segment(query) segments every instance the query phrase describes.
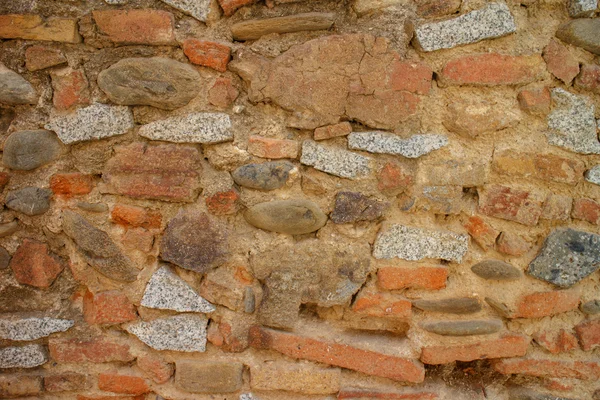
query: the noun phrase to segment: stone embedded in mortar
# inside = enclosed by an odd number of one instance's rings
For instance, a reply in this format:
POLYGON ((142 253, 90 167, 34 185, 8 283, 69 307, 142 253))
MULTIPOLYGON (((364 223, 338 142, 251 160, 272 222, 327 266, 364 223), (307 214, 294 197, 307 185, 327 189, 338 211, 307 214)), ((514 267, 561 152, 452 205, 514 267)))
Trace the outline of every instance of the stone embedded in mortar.
POLYGON ((555 230, 547 237, 539 254, 529 265, 528 274, 534 277, 554 284, 561 287, 569 287, 580 281, 600 268, 600 235, 567 228, 561 228, 555 230))
POLYGON ((336 15, 332 13, 311 12, 279 17, 260 19, 251 19, 235 23, 231 27, 233 39, 238 41, 255 40, 269 34, 277 33, 279 34, 295 32, 321 30, 327 30, 333 25, 336 15))
POLYGON ((485 279, 492 280, 510 281, 519 279, 523 276, 520 270, 510 264, 500 260, 485 260, 472 266, 471 269, 475 274, 485 279))
POLYGON ((255 227, 266 230, 294 235, 304 234, 316 231, 326 224, 327 217, 316 204, 311 201, 302 199, 294 199, 290 200, 276 200, 257 204, 248 208, 244 214, 246 221, 255 227))
POLYGON ((36 71, 59 65, 67 64, 67 60, 62 51, 59 49, 38 45, 31 45, 25 51, 26 67, 28 71, 36 71))
POLYGON ((375 131, 370 132, 354 132, 348 135, 348 145, 350 149, 361 150, 367 151, 373 153, 400 155, 409 158, 417 158, 448 145, 448 140, 446 136, 434 134, 420 134, 414 135, 407 139, 404 139, 393 134, 375 131))
POLYGON ((40 318, 33 317, 29 318, 18 319, 14 318, 0 318, 0 338, 15 341, 30 341, 49 336, 53 333, 66 331, 74 325, 74 321, 70 320, 45 317, 40 318))
POLYGON ((598 185, 600 185, 600 165, 597 165, 586 171, 585 176, 586 181, 598 185))
POLYGON ((478 42, 482 40, 496 38, 507 35, 516 31, 516 27, 514 19, 507 5, 503 2, 491 2, 482 8, 459 16, 455 18, 443 21, 426 23, 416 27, 415 32, 415 39, 420 48, 424 51, 428 52, 443 49, 451 48, 462 45, 478 42))
POLYGON ((333 147, 322 145, 310 140, 305 140, 302 145, 302 155, 299 161, 305 165, 311 166, 318 170, 343 178, 354 179, 367 175, 370 171, 369 163, 371 159, 356 153, 333 147))
POLYGON ((17 220, 6 223, 0 224, 0 238, 5 237, 10 235, 18 230, 19 226, 18 222, 16 221, 17 220))
POLYGON ((436 258, 460 263, 468 248, 469 239, 468 235, 455 233, 450 231, 444 231, 412 227, 397 224, 393 224, 388 228, 380 231, 374 245, 373 256, 378 259, 385 259, 398 258, 411 261, 415 261, 427 258, 436 258))
POLYGON ((74 112, 67 114, 53 114, 45 128, 54 131, 63 143, 68 144, 84 141, 101 139, 124 134, 134 127, 133 115, 128 107, 120 106, 113 106, 99 103, 95 103, 87 107, 78 109, 74 112))
POLYGON ((584 154, 600 154, 600 142, 598 138, 596 122, 594 114, 594 105, 588 97, 574 94, 559 88, 552 89, 552 98, 555 105, 547 120, 549 130, 547 133, 548 142, 553 145, 562 147, 573 152, 584 154))
POLYGON ((444 116, 443 123, 448 130, 470 138, 475 138, 481 134, 493 132, 516 126, 520 120, 520 115, 517 109, 511 109, 497 105, 485 100, 479 100, 455 99, 447 106, 447 111, 444 116))
POLYGON ((559 27, 556 33, 556 37, 569 44, 580 47, 588 51, 597 55, 600 55, 600 18, 587 18, 583 19, 576 19, 565 23, 559 27))
POLYGON ((330 217, 333 222, 337 224, 349 223, 361 221, 372 221, 381 218, 385 210, 389 207, 389 203, 378 200, 372 199, 360 193, 354 192, 338 192, 336 196, 335 205, 330 217))
POLYGON ((588 315, 593 315, 600 314, 600 299, 596 299, 584 303, 580 305, 580 310, 584 313, 588 315))
POLYGON ((64 210, 62 216, 62 224, 64 232, 74 241, 84 259, 97 271, 108 278, 120 281, 129 282, 135 281, 139 272, 132 264, 131 260, 126 257, 112 240, 107 233, 97 228, 77 213, 68 210, 64 210))
POLYGON ((449 298, 433 300, 414 300, 412 303, 413 306, 423 311, 444 313, 457 314, 470 314, 478 312, 482 309, 481 305, 477 299, 465 297, 466 298, 449 298))
POLYGON ((430 321, 422 323, 421 326, 426 331, 440 335, 447 336, 458 336, 485 335, 495 333, 499 331, 503 328, 503 324, 501 320, 471 320, 467 321, 430 321))
POLYGON ((570 16, 576 18, 587 17, 591 17, 598 6, 598 0, 569 0, 568 3, 567 8, 570 16))
POLYGON ((211 8, 211 0, 160 0, 163 2, 191 16, 200 21, 205 22, 207 21, 210 14, 211 8))
POLYGON ((29 171, 56 160, 60 156, 61 150, 61 145, 55 134, 46 130, 27 130, 12 133, 6 140, 4 144, 2 160, 3 164, 9 168, 17 170, 24 170, 29 171))
POLYGON ((45 364, 48 360, 47 352, 44 347, 38 344, 31 344, 26 346, 14 347, 8 347, 0 348, 0 369, 7 368, 33 368, 45 364))
POLYGON ((180 312, 194 312, 209 313, 215 311, 215 307, 206 300, 197 294, 185 281, 180 278, 167 266, 163 266, 153 274, 147 285, 142 299, 140 304, 145 307, 150 308, 172 310, 180 312))
POLYGON ((226 261, 229 249, 228 234, 225 228, 214 219, 206 214, 195 210, 185 211, 181 210, 168 224, 160 244, 160 257, 164 260, 172 263, 182 268, 202 273, 206 272, 218 266, 226 261))
POLYGON ((165 350, 187 352, 204 352, 206 347, 206 331, 208 320, 205 316, 192 314, 183 314, 164 318, 156 319, 148 322, 142 321, 126 326, 126 330, 137 337, 148 346, 156 350, 165 350))
POLYGON ((0 270, 2 270, 8 268, 11 258, 11 256, 5 248, 0 246, 0 270))
POLYGON ((224 142, 233 140, 233 134, 231 131, 231 122, 228 114, 220 113, 210 113, 194 113, 181 116, 172 117, 164 120, 158 120, 142 126, 138 132, 139 135, 152 140, 158 140, 179 143, 206 143, 210 144, 224 142))
POLYGON ((274 190, 283 187, 289 178, 291 172, 296 167, 290 161, 273 161, 271 162, 247 164, 237 168, 231 174, 232 178, 238 185, 254 189, 267 190, 274 190))
POLYGON ((172 110, 188 104, 201 90, 200 83, 201 79, 197 71, 192 66, 167 58, 154 57, 150 58, 129 58, 121 60, 101 72, 98 76, 98 85, 114 103, 124 105, 146 105, 168 110, 172 110))
POLYGON ((9 105, 17 105, 36 104, 38 99, 38 95, 32 85, 17 73, 11 70, 0 63, 0 102, 9 105))
POLYGON ((50 207, 50 200, 52 196, 52 191, 48 189, 33 187, 28 187, 8 192, 6 196, 5 205, 10 209, 32 216, 44 214, 50 207))

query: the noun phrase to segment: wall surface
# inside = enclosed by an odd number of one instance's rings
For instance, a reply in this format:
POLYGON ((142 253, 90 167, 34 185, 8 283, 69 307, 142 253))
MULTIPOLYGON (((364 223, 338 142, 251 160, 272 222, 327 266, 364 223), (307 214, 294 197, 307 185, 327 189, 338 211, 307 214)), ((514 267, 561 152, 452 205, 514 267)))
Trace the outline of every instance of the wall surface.
POLYGON ((99 0, 0 0, 0 202, 0 398, 101 400, 307 399, 501 400, 600 399, 600 62, 600 13, 597 0, 99 0))

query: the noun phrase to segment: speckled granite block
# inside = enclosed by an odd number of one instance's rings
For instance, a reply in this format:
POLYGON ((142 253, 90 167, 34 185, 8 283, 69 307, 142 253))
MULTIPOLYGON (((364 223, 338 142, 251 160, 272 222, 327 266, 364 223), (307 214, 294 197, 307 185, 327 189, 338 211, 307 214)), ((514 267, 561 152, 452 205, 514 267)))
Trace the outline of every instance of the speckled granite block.
POLYGON ((231 124, 229 116, 223 113, 195 113, 183 116, 179 116, 153 122, 143 126, 139 129, 139 134, 144 137, 154 140, 159 140, 180 143, 218 143, 233 140, 233 134, 230 130, 231 124))
POLYGON ((48 360, 47 354, 43 346, 36 344, 32 344, 30 345, 15 347, 10 347, 0 348, 0 368, 33 368, 45 364, 48 360))
POLYGON ((305 140, 302 146, 302 155, 300 161, 302 164, 311 166, 321 171, 344 178, 355 179, 370 173, 369 158, 353 152, 333 147, 321 145, 311 140, 305 140))
POLYGON ((56 319, 47 317, 38 318, 11 319, 6 318, 0 319, 0 338, 16 341, 28 341, 37 339, 48 336, 53 333, 66 331, 73 325, 75 321, 63 319, 56 319))
POLYGON ((127 331, 136 336, 147 345, 156 350, 168 350, 186 352, 204 352, 206 347, 206 330, 208 322, 207 318, 201 315, 191 315, 187 314, 152 320, 148 322, 143 321, 126 326, 127 331))
POLYGON ((445 136, 436 134, 422 134, 414 135, 408 139, 404 139, 396 135, 377 131, 359 132, 351 133, 348 137, 348 144, 350 149, 369 151, 367 152, 376 153, 400 155, 409 158, 417 158, 448 145, 448 140, 445 136))

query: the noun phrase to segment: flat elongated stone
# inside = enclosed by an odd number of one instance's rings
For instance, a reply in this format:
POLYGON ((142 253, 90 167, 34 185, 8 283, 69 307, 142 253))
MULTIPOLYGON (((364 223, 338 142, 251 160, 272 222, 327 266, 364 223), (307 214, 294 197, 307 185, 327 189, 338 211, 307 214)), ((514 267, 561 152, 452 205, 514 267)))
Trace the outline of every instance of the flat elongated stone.
POLYGON ((81 38, 78 32, 78 19, 51 18, 46 20, 35 14, 9 14, 7 15, 0 15, 0 38, 5 39, 18 39, 33 40, 52 41, 72 43, 79 43, 81 38))
POLYGON ((502 320, 473 320, 471 321, 436 321, 426 322, 421 325, 424 330, 440 335, 447 336, 459 336, 482 335, 495 333, 502 329, 503 325, 502 320))
POLYGON ((196 312, 207 313, 215 311, 215 307, 210 303, 199 295, 184 281, 180 278, 167 266, 163 266, 153 274, 146 287, 141 303, 142 306, 150 308, 173 310, 181 312, 196 312))
POLYGON ((325 13, 311 12, 313 13, 298 14, 287 16, 256 20, 243 21, 235 24, 230 28, 234 39, 242 41, 259 39, 262 36, 274 33, 286 33, 303 31, 324 30, 328 29, 333 25, 335 18, 335 14, 331 13, 325 13))
POLYGON ((246 221, 252 225, 265 230, 295 235, 309 233, 319 229, 327 222, 327 217, 316 204, 308 200, 296 199, 294 200, 279 200, 256 204, 248 209, 244 214, 246 221))
POLYGON ((39 318, 34 318, 21 319, 11 318, 6 318, 0 319, 0 338, 16 341, 27 341, 34 340, 51 335, 56 332, 64 332, 74 325, 74 321, 63 319, 56 319, 47 317, 39 318))
POLYGON ((180 143, 218 143, 233 140, 233 134, 231 131, 231 124, 229 116, 223 113, 194 113, 156 121, 142 126, 138 132, 142 136, 154 140, 159 140, 180 143))
POLYGON ((211 0, 160 0, 163 2, 193 17, 202 22, 206 22, 209 16, 211 8, 211 0))
POLYGON ((585 178, 588 182, 593 183, 597 185, 600 185, 600 165, 596 165, 589 170, 584 174, 585 178))
POLYGON ((9 69, 0 63, 0 103, 4 103, 10 105, 33 104, 37 103, 38 97, 37 93, 30 83, 17 73, 9 69))
POLYGON ((245 165, 238 168, 232 172, 232 179, 239 185, 253 189, 268 190, 273 190, 283 187, 289 178, 291 172, 295 167, 290 161, 274 161, 259 164, 255 163, 245 165))
POLYGON ((321 171, 344 178, 355 179, 370 173, 369 158, 356 153, 332 147, 320 145, 315 142, 310 140, 305 140, 302 145, 302 154, 300 161, 302 164, 311 166, 321 171))
POLYGON ((351 133, 348 137, 348 144, 350 149, 369 151, 367 152, 376 153, 400 155, 409 158, 417 158, 448 145, 448 140, 444 135, 430 134, 419 134, 411 136, 409 139, 404 139, 393 134, 376 131, 371 132, 357 132, 351 133))
POLYGON ((40 215, 46 212, 50 207, 50 200, 52 196, 52 191, 48 189, 33 187, 27 187, 25 188, 9 192, 6 197, 5 203, 7 207, 30 216, 40 215))
POLYGON ((0 348, 0 368, 33 368, 45 364, 48 360, 47 353, 42 345, 35 344, 16 347, 10 347, 0 348))
POLYGON ((600 235, 572 229, 556 229, 547 237, 539 254, 529 265, 528 274, 534 277, 554 284, 561 287, 569 287, 580 281, 600 268, 600 235))
POLYGON ((12 169, 19 170, 32 170, 48 163, 56 159, 60 155, 61 149, 61 145, 55 134, 49 131, 43 130, 27 130, 12 133, 4 143, 3 154, 2 160, 4 165, 12 169))
POLYGON ((560 26, 556 33, 556 37, 565 42, 582 48, 595 54, 600 55, 600 18, 586 18, 584 19, 580 19, 572 20, 560 26))
POLYGON ((468 235, 458 234, 448 231, 443 231, 412 227, 397 224, 393 224, 387 229, 380 231, 375 242, 373 256, 378 259, 382 259, 399 258, 411 261, 420 260, 426 258, 437 258, 460 263, 468 248, 468 235))
POLYGON ((469 314, 478 312, 482 309, 481 305, 476 298, 451 298, 432 300, 415 300, 412 302, 413 306, 423 311, 458 314, 469 314))
POLYGON ((120 281, 131 282, 136 280, 139 271, 133 266, 131 261, 125 256, 108 235, 107 233, 95 227, 89 222, 78 214, 72 211, 64 210, 62 218, 62 224, 64 232, 75 242, 84 258, 93 268, 106 277, 120 281))
POLYGON ((150 58, 131 58, 123 59, 98 74, 98 85, 114 103, 125 105, 147 105, 169 110, 181 107, 189 103, 200 92, 200 77, 197 71, 191 66, 168 58, 154 57, 150 58))
POLYGON ((388 203, 370 198, 360 193, 352 192, 337 192, 334 209, 330 216, 333 222, 339 224, 356 222, 361 221, 371 221, 382 217, 384 211, 389 205, 388 203))
POLYGON ((97 140, 123 134, 132 129, 134 125, 132 113, 128 107, 120 106, 112 106, 99 103, 95 103, 87 107, 77 109, 74 113, 66 114, 55 114, 51 116, 50 121, 45 127, 50 130, 55 131, 60 140, 65 144, 69 144, 82 141, 97 140))
POLYGON ((142 321, 127 326, 126 330, 137 337, 143 342, 155 350, 168 350, 186 352, 204 352, 206 347, 206 328, 208 323, 208 319, 201 315, 184 314, 165 318, 157 319, 148 322, 142 321))
POLYGON ((415 38, 420 47, 426 52, 442 49, 451 48, 462 45, 478 42, 482 40, 501 37, 516 31, 516 27, 514 19, 507 6, 504 2, 493 2, 480 9, 472 11, 455 18, 439 22, 426 23, 418 26, 415 31, 415 38))
POLYGON ((485 260, 472 266, 471 269, 475 274, 485 279, 494 280, 500 280, 504 281, 517 280, 522 277, 521 271, 510 264, 499 260, 485 260))

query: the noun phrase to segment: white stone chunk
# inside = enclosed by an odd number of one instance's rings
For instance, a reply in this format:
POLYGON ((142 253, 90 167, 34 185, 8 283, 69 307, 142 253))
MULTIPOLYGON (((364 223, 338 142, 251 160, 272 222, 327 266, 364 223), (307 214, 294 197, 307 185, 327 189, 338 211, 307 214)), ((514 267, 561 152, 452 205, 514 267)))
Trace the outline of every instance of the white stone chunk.
POLYGON ((137 337, 147 345, 156 350, 168 350, 186 352, 204 352, 206 347, 206 331, 208 320, 205 316, 194 314, 185 314, 165 318, 157 319, 148 322, 142 321, 127 326, 126 330, 137 337))
POLYGON ((319 144, 311 140, 305 140, 302 145, 302 154, 300 161, 302 164, 311 166, 318 170, 337 176, 345 178, 354 179, 366 175, 370 172, 369 162, 370 158, 345 150, 319 144))
POLYGON ((200 21, 205 22, 207 21, 210 12, 211 6, 211 0, 160 0, 165 3, 195 18, 200 21))
POLYGON ((47 354, 43 346, 36 344, 29 345, 18 347, 10 347, 0 348, 0 368, 33 368, 41 365, 47 362, 48 360, 47 354))
POLYGON ((22 319, 6 318, 0 319, 0 338, 16 341, 27 341, 34 340, 51 335, 53 333, 66 331, 74 325, 74 321, 63 319, 57 319, 46 317, 41 318, 26 318, 22 319))
POLYGON ((180 143, 219 143, 233 140, 233 135, 229 115, 222 113, 195 113, 182 116, 178 116, 149 123, 141 127, 139 131, 140 135, 153 140, 159 140, 180 143))
POLYGON ((568 5, 568 9, 570 17, 591 17, 598 6, 598 0, 569 0, 568 5))
POLYGON ((446 136, 435 134, 419 134, 411 136, 409 139, 404 139, 393 134, 376 131, 358 132, 351 133, 348 137, 348 144, 351 149, 367 151, 373 153, 389 154, 400 155, 409 158, 417 158, 448 145, 448 140, 446 136))
POLYGON ((597 185, 600 185, 600 165, 596 165, 589 170, 585 172, 585 178, 588 182, 593 183, 597 185))

